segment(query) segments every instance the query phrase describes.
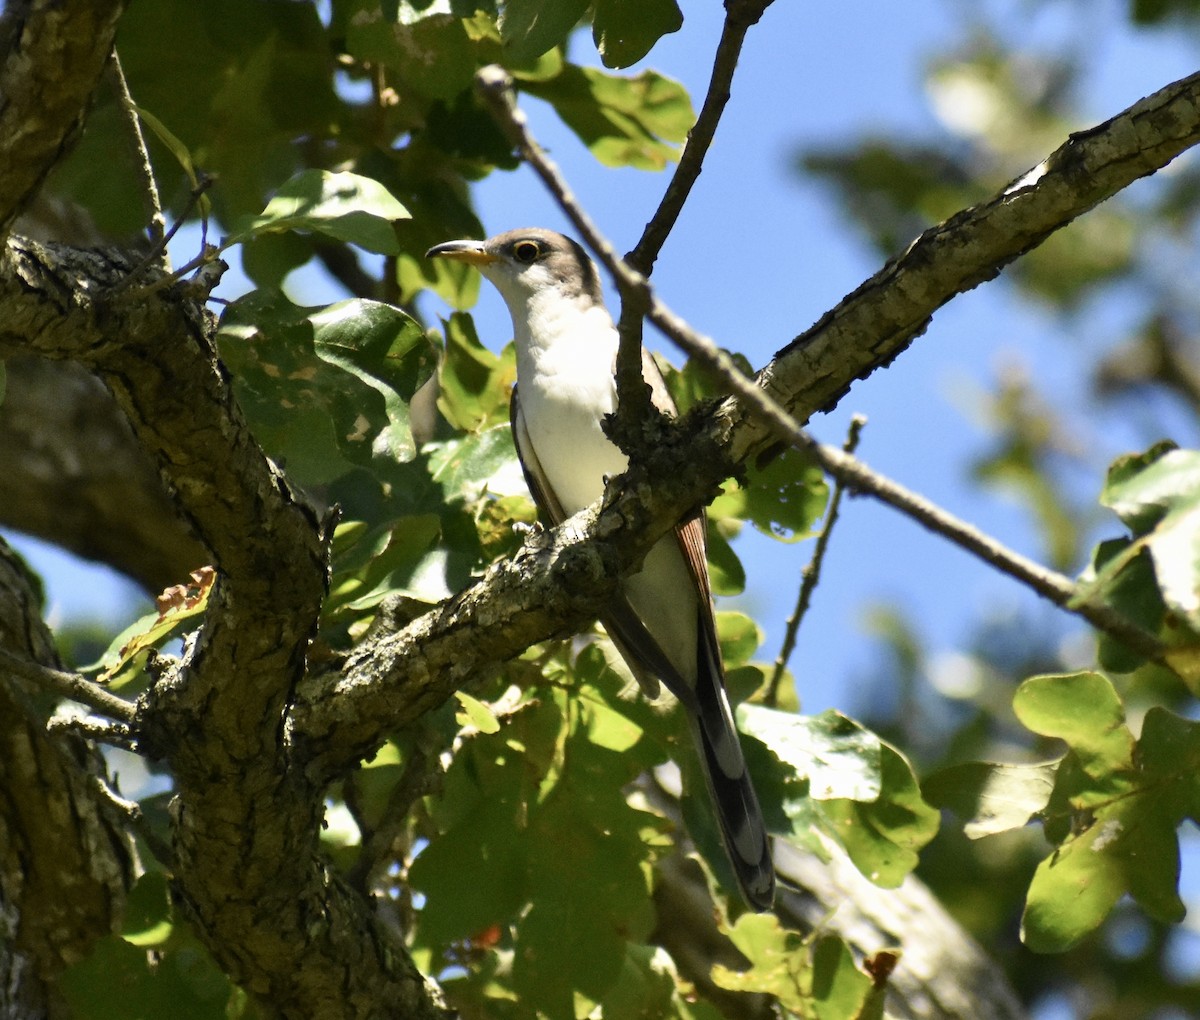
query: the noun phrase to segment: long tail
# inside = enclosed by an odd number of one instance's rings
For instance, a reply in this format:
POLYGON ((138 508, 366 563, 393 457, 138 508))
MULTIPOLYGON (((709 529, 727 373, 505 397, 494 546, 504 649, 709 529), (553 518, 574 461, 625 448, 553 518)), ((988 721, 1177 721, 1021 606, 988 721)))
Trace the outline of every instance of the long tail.
POLYGON ((727 697, 719 675, 702 667, 695 691, 696 710, 692 717, 695 740, 719 824, 726 853, 744 897, 750 906, 759 911, 771 909, 774 900, 775 876, 769 842, 760 806, 745 763, 727 697))

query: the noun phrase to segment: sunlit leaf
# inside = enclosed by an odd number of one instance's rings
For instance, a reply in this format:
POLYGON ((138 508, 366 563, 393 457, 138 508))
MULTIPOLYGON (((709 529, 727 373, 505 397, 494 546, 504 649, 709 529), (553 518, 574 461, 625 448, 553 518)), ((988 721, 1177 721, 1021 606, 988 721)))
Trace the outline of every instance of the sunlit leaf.
POLYGON ((746 704, 738 708, 739 723, 746 732, 761 739, 779 759, 794 768, 798 776, 809 781, 809 796, 818 800, 841 799, 872 801, 878 798, 882 788, 881 765, 881 741, 875 734, 838 712, 829 710, 817 716, 804 716, 775 710, 758 705, 746 704))
POLYGON ((1046 807, 1051 795, 1059 761, 1012 765, 993 762, 971 762, 949 767, 929 777, 922 786, 926 799, 936 806, 949 808, 965 820, 964 833, 973 839, 1024 826, 1046 807))
POLYGON ((1187 619, 1193 630, 1200 630, 1200 588, 1194 580, 1200 571, 1200 452, 1157 447, 1145 457, 1135 460, 1123 459, 1113 466, 1101 498, 1136 534, 1145 536, 1153 562, 1158 586, 1167 605, 1187 619))
POLYGON ((1147 714, 1137 743, 1125 724, 1123 706, 1108 681, 1095 674, 1033 678, 1019 688, 1015 704, 1019 718, 1038 732, 1066 740, 1070 749, 1058 770, 1054 792, 1047 810, 1047 835, 1059 845, 1039 866, 1028 892, 1022 928, 1025 943, 1035 951, 1060 953, 1100 926, 1122 894, 1128 894, 1153 917, 1166 922, 1177 922, 1185 912, 1177 890, 1179 871, 1178 825, 1187 817, 1195 817, 1199 801, 1195 779, 1200 762, 1200 725, 1156 707, 1147 714), (1052 824, 1054 812, 1070 813, 1069 824, 1052 824))
POLYGON ((148 652, 162 647, 169 641, 198 626, 197 618, 204 614, 217 574, 211 566, 192 572, 190 583, 171 586, 156 598, 157 613, 141 617, 118 635, 100 659, 84 668, 85 672, 100 670, 97 680, 109 684, 115 691, 140 675, 148 652))
POLYGON ((568 65, 556 78, 543 81, 520 80, 521 89, 551 103, 561 118, 581 139, 601 163, 610 166, 631 166, 643 169, 661 169, 677 157, 676 144, 684 139, 695 118, 687 93, 679 83, 651 71, 645 71, 633 77, 611 76, 597 70, 568 65))
POLYGON ((397 254, 399 250, 392 224, 396 220, 408 218, 409 212, 378 181, 352 173, 312 169, 301 171, 281 186, 260 215, 246 220, 225 244, 232 245, 263 234, 295 230, 313 231, 384 254, 397 254))
POLYGON ((733 517, 751 522, 760 531, 782 541, 793 542, 811 535, 813 526, 823 513, 828 499, 828 487, 821 470, 811 458, 797 448, 790 448, 760 469, 752 469, 747 472, 745 483, 730 487, 715 500, 710 510, 712 517, 733 517))

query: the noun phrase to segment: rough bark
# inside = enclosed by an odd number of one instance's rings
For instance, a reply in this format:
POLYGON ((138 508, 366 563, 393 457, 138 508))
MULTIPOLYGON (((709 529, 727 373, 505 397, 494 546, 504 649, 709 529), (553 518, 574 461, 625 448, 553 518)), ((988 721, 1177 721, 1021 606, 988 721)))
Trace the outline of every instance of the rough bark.
MULTIPOLYGON (((65 967, 83 957, 95 940, 110 933, 119 922, 124 899, 134 874, 135 860, 125 821, 102 791, 103 761, 75 735, 46 733, 46 718, 49 706, 43 693, 0 669, 0 1018, 18 1020, 61 1014, 54 990, 56 978, 65 967)), ((59 666, 50 633, 40 619, 40 604, 35 585, 19 558, 0 540, 0 648, 46 666, 59 666)))
POLYGON ((74 0, 69 5, 56 0, 15 0, 7 4, 0 28, 0 151, 0 236, 5 235, 16 217, 32 199, 43 180, 77 135, 99 78, 111 52, 119 18, 126 5, 118 0, 74 0))

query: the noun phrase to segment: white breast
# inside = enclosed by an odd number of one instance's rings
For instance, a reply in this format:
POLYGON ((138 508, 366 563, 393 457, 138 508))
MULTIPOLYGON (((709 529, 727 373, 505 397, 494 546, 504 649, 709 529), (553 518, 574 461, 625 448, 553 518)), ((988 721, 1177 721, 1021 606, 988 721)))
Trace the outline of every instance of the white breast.
POLYGON ((623 472, 627 458, 603 435, 600 419, 615 410, 616 398, 613 368, 618 336, 607 311, 601 307, 563 300, 558 293, 531 296, 526 320, 514 318, 517 334, 519 391, 522 411, 533 448, 564 509, 572 514, 598 499, 603 493, 604 479, 623 472))

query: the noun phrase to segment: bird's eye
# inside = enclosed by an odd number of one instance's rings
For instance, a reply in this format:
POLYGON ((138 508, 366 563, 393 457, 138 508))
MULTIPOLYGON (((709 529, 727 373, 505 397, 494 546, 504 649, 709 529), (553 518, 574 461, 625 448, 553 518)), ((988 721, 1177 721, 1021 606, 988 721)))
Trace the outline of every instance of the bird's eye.
POLYGON ((534 262, 540 254, 540 247, 536 242, 529 240, 518 241, 512 248, 513 257, 519 262, 525 264, 530 264, 534 262))

